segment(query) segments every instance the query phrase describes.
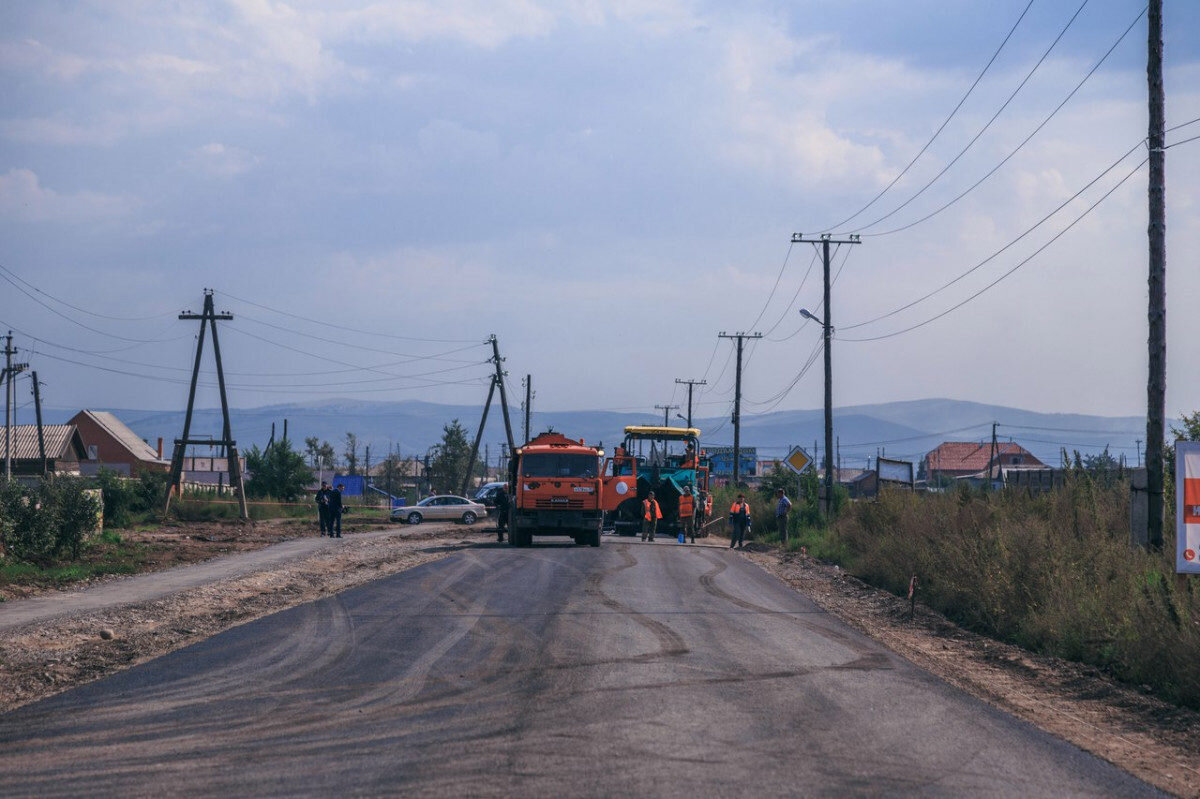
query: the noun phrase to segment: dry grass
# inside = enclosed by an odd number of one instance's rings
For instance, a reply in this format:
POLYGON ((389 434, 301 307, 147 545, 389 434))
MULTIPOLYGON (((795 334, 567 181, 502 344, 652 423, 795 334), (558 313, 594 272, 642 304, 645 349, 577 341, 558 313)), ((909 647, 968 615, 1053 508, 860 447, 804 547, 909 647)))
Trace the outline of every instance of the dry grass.
POLYGON ((1132 550, 1128 543, 1128 484, 1099 482, 1083 476, 1069 480, 1063 490, 1035 497, 1016 492, 989 493, 968 492, 922 496, 891 492, 872 502, 855 503, 830 529, 804 534, 816 554, 831 554, 855 575, 898 594, 906 593, 911 575, 918 576, 920 600, 963 625, 1032 650, 1098 666, 1125 682, 1148 687, 1165 699, 1200 709, 1200 591, 1194 581, 1174 575, 1172 539, 1161 554, 1132 550))

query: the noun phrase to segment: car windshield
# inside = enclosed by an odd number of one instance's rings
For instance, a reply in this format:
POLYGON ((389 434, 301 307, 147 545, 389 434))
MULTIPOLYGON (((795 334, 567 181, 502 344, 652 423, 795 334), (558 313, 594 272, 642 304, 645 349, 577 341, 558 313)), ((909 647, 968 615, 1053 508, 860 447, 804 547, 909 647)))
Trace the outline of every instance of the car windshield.
POLYGON ((572 478, 596 477, 599 459, 594 455, 560 453, 528 453, 521 458, 522 477, 572 478))

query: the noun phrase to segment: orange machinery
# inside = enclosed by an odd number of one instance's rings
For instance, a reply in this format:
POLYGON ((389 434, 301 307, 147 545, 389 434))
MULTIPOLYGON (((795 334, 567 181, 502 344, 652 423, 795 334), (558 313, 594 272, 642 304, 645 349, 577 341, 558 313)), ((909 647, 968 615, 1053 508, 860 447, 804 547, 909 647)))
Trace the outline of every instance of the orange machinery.
POLYGON ((600 546, 603 519, 601 469, 602 450, 549 430, 537 436, 516 450, 509 466, 510 512, 510 543, 516 546, 530 546, 534 535, 572 537, 578 545, 600 546))
POLYGON ((663 514, 658 530, 663 534, 674 535, 685 527, 680 511, 691 507, 692 520, 698 535, 704 535, 700 528, 705 500, 708 496, 710 465, 700 448, 699 429, 650 426, 627 426, 623 443, 604 464, 602 506, 606 515, 606 525, 619 534, 637 534, 641 528, 642 502, 653 490, 663 514))

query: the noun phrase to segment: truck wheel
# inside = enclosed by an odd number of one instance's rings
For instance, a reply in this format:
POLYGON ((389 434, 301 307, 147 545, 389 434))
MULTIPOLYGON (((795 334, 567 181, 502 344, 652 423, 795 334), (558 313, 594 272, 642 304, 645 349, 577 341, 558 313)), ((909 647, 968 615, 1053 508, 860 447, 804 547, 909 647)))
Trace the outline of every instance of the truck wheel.
POLYGON ((601 544, 601 540, 602 530, 598 527, 591 535, 589 544, 593 547, 599 547, 601 544))

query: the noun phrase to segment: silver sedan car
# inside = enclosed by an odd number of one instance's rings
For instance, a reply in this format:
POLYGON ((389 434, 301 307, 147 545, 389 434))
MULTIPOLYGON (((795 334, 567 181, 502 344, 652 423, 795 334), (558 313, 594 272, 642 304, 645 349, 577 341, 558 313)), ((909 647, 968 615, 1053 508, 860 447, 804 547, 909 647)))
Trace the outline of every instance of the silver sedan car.
POLYGON ((425 498, 413 506, 395 508, 391 514, 393 519, 399 519, 409 524, 419 524, 425 520, 456 520, 466 524, 473 524, 477 519, 488 516, 486 506, 463 497, 450 495, 439 495, 425 498))

